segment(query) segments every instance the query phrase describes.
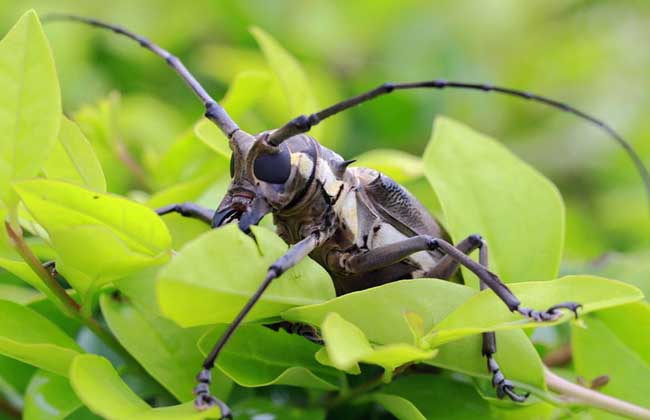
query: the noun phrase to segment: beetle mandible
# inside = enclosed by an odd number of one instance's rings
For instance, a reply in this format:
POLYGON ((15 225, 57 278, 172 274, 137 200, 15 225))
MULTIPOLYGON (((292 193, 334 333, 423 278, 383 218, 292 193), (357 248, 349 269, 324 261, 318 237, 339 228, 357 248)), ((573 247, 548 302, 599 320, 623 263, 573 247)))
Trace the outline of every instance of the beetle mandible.
MULTIPOLYGON (((207 92, 178 58, 150 41, 121 27, 85 17, 58 14, 48 16, 44 20, 70 20, 109 30, 132 39, 164 60, 189 86, 205 106, 205 116, 227 136, 232 153, 230 170, 232 179, 225 196, 215 211, 191 203, 173 204, 157 210, 159 216, 174 212, 201 220, 216 228, 235 221, 245 233, 270 212, 279 235, 291 246, 285 254, 271 265, 261 284, 229 326, 204 361, 194 391, 197 410, 219 405, 224 418, 232 418, 230 408, 210 393, 211 371, 220 352, 251 309, 274 279, 309 255, 327 270, 332 278, 338 295, 398 280, 426 277, 450 279, 462 264, 480 279, 481 288, 490 288, 512 311, 539 322, 555 320, 565 308, 577 315, 580 303, 564 302, 542 310, 523 307, 517 298, 495 273, 488 270, 488 245, 477 233, 454 245, 450 243, 445 232, 423 206, 404 188, 376 170, 348 166, 352 163, 304 133, 327 118, 362 103, 398 90, 456 88, 500 93, 533 101, 573 114, 603 129, 626 150, 643 179, 646 192, 650 197, 650 175, 631 145, 607 124, 577 109, 555 100, 527 92, 493 85, 436 80, 407 83, 388 83, 312 114, 299 116, 280 128, 252 135, 242 130, 207 92), (479 251, 478 263, 467 255, 479 251)), ((483 333, 483 352, 497 395, 522 403, 527 397, 516 392, 512 383, 505 378, 493 356, 497 350, 494 332, 483 333)))

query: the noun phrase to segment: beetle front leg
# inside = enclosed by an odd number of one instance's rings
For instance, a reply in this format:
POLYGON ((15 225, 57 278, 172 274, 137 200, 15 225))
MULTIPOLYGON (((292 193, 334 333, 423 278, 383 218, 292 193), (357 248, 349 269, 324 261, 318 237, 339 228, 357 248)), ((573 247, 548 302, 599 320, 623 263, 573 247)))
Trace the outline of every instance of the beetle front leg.
POLYGON ((270 266, 262 283, 227 328, 206 358, 203 363, 203 368, 196 377, 198 384, 194 390, 196 396, 195 403, 195 407, 200 410, 204 410, 213 406, 219 406, 222 411, 223 418, 231 418, 232 416, 228 407, 210 393, 211 375, 211 371, 219 354, 238 327, 269 286, 273 280, 305 258, 315 248, 321 243, 321 237, 320 233, 314 233, 294 245, 281 257, 270 266))
POLYGON ((168 205, 157 209, 156 212, 160 216, 172 213, 177 213, 183 216, 200 220, 208 224, 211 224, 215 213, 215 211, 211 210, 190 202, 184 202, 186 203, 168 205))

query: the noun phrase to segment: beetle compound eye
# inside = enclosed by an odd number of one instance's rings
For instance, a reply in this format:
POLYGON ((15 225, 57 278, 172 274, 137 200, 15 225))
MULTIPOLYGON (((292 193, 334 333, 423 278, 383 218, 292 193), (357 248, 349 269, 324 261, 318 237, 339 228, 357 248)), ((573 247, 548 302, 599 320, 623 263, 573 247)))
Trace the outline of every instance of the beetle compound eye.
POLYGON ((230 177, 232 178, 234 177, 235 167, 235 161, 234 154, 232 154, 230 160, 230 177))
POLYGON ((286 146, 281 146, 279 153, 269 154, 263 154, 257 157, 253 163, 253 169, 255 177, 262 181, 275 184, 282 184, 286 182, 290 175, 291 169, 291 162, 290 153, 286 146))

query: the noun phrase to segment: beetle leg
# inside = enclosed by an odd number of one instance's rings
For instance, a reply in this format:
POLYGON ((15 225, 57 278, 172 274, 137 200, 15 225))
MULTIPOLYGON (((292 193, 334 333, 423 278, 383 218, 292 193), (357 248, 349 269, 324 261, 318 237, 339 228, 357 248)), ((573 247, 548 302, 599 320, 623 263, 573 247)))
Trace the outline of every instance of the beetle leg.
POLYGON ((211 371, 219 354, 237 328, 271 283, 275 279, 302 260, 314 249, 321 243, 320 233, 316 232, 292 246, 287 252, 270 266, 262 283, 241 310, 222 335, 206 358, 203 363, 203 368, 197 376, 198 385, 195 387, 194 392, 196 396, 195 405, 197 409, 203 410, 216 405, 222 407, 222 410, 227 409, 223 403, 210 394, 209 388, 211 381, 211 371))
POLYGON ((522 307, 520 301, 500 279, 497 275, 493 273, 479 263, 473 260, 468 256, 449 243, 441 239, 429 237, 425 237, 428 241, 430 250, 441 250, 467 268, 471 271, 505 303, 511 311, 520 313, 526 317, 539 322, 544 321, 550 321, 558 319, 561 315, 559 308, 565 308, 571 310, 577 317, 577 311, 582 305, 572 302, 561 303, 553 306, 544 311, 540 311, 522 307))
POLYGON ((179 204, 173 204, 162 207, 156 210, 156 213, 161 216, 171 213, 178 213, 185 217, 195 218, 211 225, 215 211, 211 210, 190 202, 186 202, 179 204))
MULTIPOLYGON (((427 274, 442 279, 451 277, 460 264, 464 266, 480 278, 481 289, 488 287, 505 303, 511 311, 515 311, 535 321, 544 321, 557 319, 561 314, 558 309, 563 308, 569 309, 577 315, 578 303, 569 302, 555 305, 545 311, 539 311, 521 307, 520 301, 516 297, 497 275, 488 270, 488 260, 487 243, 478 235, 471 235, 463 241, 456 247, 444 240, 424 235, 409 238, 403 241, 377 248, 364 253, 353 256, 344 261, 345 266, 351 273, 360 273, 374 270, 389 266, 406 258, 415 252, 439 250, 445 253, 438 266, 427 274), (479 248, 479 263, 473 260, 466 254, 479 248)), ((483 343, 482 353, 487 359, 487 365, 493 377, 492 383, 497 388, 497 393, 500 398, 506 396, 515 401, 524 401, 528 395, 519 395, 515 393, 513 384, 505 378, 493 356, 496 351, 496 338, 493 332, 482 333, 483 343)))
MULTIPOLYGON (((494 356, 497 350, 496 336, 494 332, 486 332, 482 334, 482 355, 486 358, 488 370, 492 376, 492 385, 496 388, 497 396, 500 398, 507 396, 512 400, 518 402, 524 402, 529 394, 520 395, 515 392, 513 384, 505 378, 494 356)), ((487 243, 478 235, 471 235, 456 245, 455 247, 467 255, 477 249, 479 250, 479 262, 483 267, 488 268, 488 250, 487 243)), ((450 278, 458 268, 460 264, 448 255, 445 255, 431 271, 427 275, 437 278, 444 279, 450 278)), ((487 286, 481 280, 480 285, 481 290, 484 290, 487 286)))
POLYGON ((322 345, 324 344, 324 341, 317 329, 317 328, 309 324, 301 323, 296 323, 287 321, 283 321, 272 324, 266 324, 265 326, 275 331, 279 331, 281 329, 291 334, 297 334, 314 343, 322 345))
MULTIPOLYGON (((497 345, 495 331, 482 333, 482 355, 486 358, 488 370, 492 376, 492 385, 496 389, 498 398, 502 398, 507 395, 512 401, 519 402, 524 402, 528 398, 529 393, 521 395, 517 394, 514 389, 514 385, 508 380, 505 377, 501 371, 499 365, 493 355, 497 352, 497 345)), ((473 235, 468 238, 473 238, 475 243, 478 238, 479 256, 479 263, 487 269, 489 267, 488 256, 488 247, 486 241, 477 235, 473 235)), ((480 289, 483 290, 488 286, 482 281, 480 283, 480 289)))
MULTIPOLYGON (((580 304, 568 302, 553 306, 545 311, 539 311, 521 307, 521 302, 500 279, 498 276, 479 263, 472 259, 461 250, 443 239, 425 235, 419 235, 391 244, 370 250, 366 252, 352 256, 343 261, 344 266, 350 273, 363 273, 386 267, 402 260, 419 251, 441 251, 449 257, 470 270, 506 304, 511 311, 516 312, 536 321, 549 321, 557 319, 562 315, 558 308, 567 308, 576 314, 580 304)), ((478 235, 473 236, 480 239, 478 235)))
MULTIPOLYGON (((446 280, 450 279, 457 271, 460 265, 458 261, 446 254, 436 263, 434 268, 425 274, 426 277, 431 277, 446 280)), ((456 248, 465 254, 469 254, 477 249, 482 250, 485 248, 482 246, 484 242, 480 235, 471 235, 455 245, 456 248)), ((485 255, 485 259, 487 262, 487 255, 485 255)), ((487 268, 487 264, 483 264, 487 268)))

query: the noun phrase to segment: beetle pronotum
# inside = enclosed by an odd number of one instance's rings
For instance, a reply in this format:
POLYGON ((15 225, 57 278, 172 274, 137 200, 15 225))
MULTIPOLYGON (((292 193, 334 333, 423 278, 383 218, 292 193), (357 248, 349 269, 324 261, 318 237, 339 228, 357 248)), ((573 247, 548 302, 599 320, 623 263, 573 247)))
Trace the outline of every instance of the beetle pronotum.
MULTIPOLYGON (((398 90, 455 88, 495 92, 529 100, 571 113, 603 129, 625 149, 642 176, 646 192, 650 198, 650 175, 629 143, 607 124, 577 109, 558 101, 534 94, 498 86, 437 80, 408 83, 388 83, 309 115, 301 115, 279 128, 252 135, 242 130, 207 92, 178 58, 146 39, 123 28, 92 19, 69 15, 50 15, 44 20, 71 20, 110 30, 134 40, 163 59, 189 86, 205 106, 205 116, 227 136, 231 150, 231 182, 224 198, 215 211, 190 203, 169 205, 156 211, 161 215, 175 212, 204 221, 215 228, 234 221, 246 232, 267 214, 272 212, 279 235, 293 246, 271 266, 261 284, 229 326, 206 358, 197 379, 195 406, 200 410, 218 404, 225 418, 231 416, 229 408, 210 393, 211 371, 220 352, 251 309, 274 279, 309 255, 331 273, 338 295, 401 279, 425 277, 449 279, 462 264, 480 278, 482 288, 491 288, 510 310, 537 321, 555 320, 563 307, 577 314, 579 304, 571 302, 560 303, 545 310, 526 309, 496 274, 489 271, 487 243, 478 235, 472 235, 454 246, 445 239, 445 234, 436 221, 410 193, 386 176, 371 169, 347 167, 350 163, 305 134, 311 127, 332 116, 364 102, 398 90), (467 255, 476 250, 480 253, 476 263, 467 255)), ((483 333, 483 352, 498 395, 523 402, 527 396, 517 394, 512 384, 505 378, 493 356, 496 351, 495 334, 483 333)))

